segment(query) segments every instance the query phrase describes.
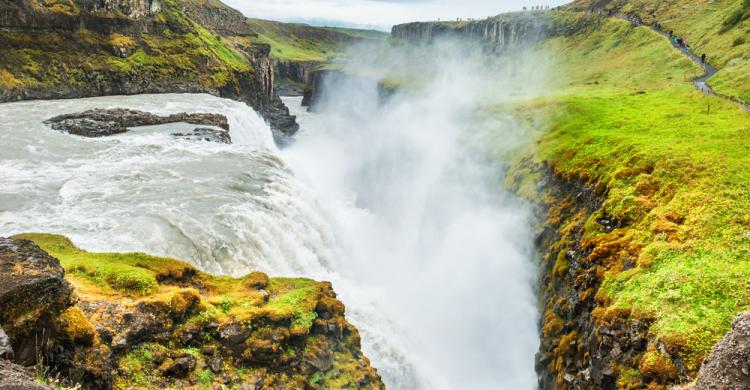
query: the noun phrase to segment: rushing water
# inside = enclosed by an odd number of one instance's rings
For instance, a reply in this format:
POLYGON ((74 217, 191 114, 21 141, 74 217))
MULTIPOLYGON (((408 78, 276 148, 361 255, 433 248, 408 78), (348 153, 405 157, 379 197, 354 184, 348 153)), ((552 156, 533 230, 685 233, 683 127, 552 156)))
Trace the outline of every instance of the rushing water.
POLYGON ((285 100, 299 118, 301 129, 294 144, 280 152, 275 148, 268 126, 244 104, 205 95, 148 95, 0 104, 0 236, 33 231, 65 234, 84 249, 99 251, 144 251, 188 260, 208 271, 238 275, 257 269, 279 276, 304 276, 332 281, 347 307, 347 316, 362 332, 364 349, 391 389, 521 389, 534 387, 533 355, 537 348, 536 311, 531 287, 534 276, 528 206, 502 190, 503 164, 486 156, 513 148, 525 138, 511 120, 477 120, 474 114, 478 101, 460 88, 481 89, 465 80, 411 96, 395 97, 390 104, 381 105, 374 82, 330 87, 341 97, 326 104, 320 114, 308 114, 294 97, 285 100), (227 114, 234 145, 177 140, 168 133, 194 127, 184 124, 139 128, 110 138, 88 139, 55 132, 41 122, 54 115, 108 107, 127 107, 164 115, 183 111, 227 114))

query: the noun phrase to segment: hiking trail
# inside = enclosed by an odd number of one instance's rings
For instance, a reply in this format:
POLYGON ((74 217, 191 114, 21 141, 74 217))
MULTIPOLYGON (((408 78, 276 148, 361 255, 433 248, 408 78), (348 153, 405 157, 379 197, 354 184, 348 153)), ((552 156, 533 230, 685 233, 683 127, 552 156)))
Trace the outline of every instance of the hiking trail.
POLYGON ((738 104, 745 110, 750 112, 750 104, 743 101, 738 98, 715 92, 706 82, 719 71, 707 62, 703 62, 700 57, 687 47, 682 47, 672 43, 672 38, 669 33, 662 30, 653 25, 646 25, 638 18, 626 14, 620 13, 609 14, 602 11, 596 11, 595 13, 628 21, 634 24, 635 26, 646 27, 667 39, 673 47, 677 49, 695 63, 701 66, 706 73, 692 80, 695 87, 704 94, 711 96, 715 96, 732 101, 738 104))

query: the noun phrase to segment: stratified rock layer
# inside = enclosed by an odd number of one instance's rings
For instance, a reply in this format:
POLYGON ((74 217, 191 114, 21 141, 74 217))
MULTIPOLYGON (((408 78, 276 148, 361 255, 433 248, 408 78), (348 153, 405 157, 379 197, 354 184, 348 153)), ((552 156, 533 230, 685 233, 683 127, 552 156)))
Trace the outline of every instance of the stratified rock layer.
POLYGON ((524 14, 504 14, 481 20, 460 23, 446 22, 416 22, 397 25, 392 28, 392 37, 415 43, 429 43, 439 38, 461 38, 471 42, 482 43, 497 51, 512 48, 521 47, 538 41, 546 37, 553 28, 552 20, 525 12, 524 14))

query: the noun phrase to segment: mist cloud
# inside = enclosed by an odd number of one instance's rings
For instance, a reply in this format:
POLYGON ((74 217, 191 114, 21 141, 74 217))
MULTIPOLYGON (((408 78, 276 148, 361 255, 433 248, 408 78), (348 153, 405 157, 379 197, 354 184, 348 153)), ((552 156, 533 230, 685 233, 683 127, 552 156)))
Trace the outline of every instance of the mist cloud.
POLYGON ((314 189, 344 254, 333 266, 343 277, 334 284, 347 305, 347 314, 362 333, 363 347, 391 389, 451 389, 491 390, 530 389, 536 386, 533 357, 538 348, 537 313, 532 287, 535 276, 530 206, 504 191, 501 181, 507 162, 502 156, 532 141, 532 134, 499 106, 537 97, 546 85, 545 59, 535 54, 518 52, 506 57, 488 56, 472 42, 447 41, 428 46, 386 46, 378 51, 371 46, 352 48, 343 67, 345 75, 327 77, 314 123, 302 120, 296 143, 284 151, 284 159, 295 173, 314 189), (384 100, 376 81, 384 79, 402 80, 403 89, 384 100), (487 105, 496 108, 487 115, 487 105))

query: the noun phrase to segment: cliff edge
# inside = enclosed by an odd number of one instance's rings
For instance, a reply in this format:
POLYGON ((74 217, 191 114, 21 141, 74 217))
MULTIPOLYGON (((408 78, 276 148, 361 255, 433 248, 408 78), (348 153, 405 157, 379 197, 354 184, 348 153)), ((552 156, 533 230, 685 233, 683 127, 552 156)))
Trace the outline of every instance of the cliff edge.
POLYGON ((330 283, 301 279, 271 278, 257 271, 239 279, 206 274, 181 261, 138 253, 89 253, 76 248, 66 237, 41 234, 27 234, 0 240, 0 328, 0 374, 30 386, 28 371, 1 359, 5 358, 23 366, 36 365, 36 380, 63 388, 78 385, 85 389, 140 388, 231 388, 266 389, 289 388, 324 389, 343 388, 384 389, 382 381, 360 349, 359 332, 344 318, 345 306, 337 299, 330 283))

